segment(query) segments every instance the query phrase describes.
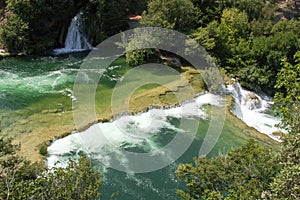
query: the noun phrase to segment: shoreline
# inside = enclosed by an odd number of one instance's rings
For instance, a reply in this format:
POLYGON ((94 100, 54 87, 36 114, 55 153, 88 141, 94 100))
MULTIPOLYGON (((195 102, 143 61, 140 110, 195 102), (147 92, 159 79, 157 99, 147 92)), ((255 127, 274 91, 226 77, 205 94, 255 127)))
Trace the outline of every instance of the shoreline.
MULTIPOLYGON (((201 76, 196 69, 189 66, 182 66, 181 79, 174 81, 163 86, 159 86, 133 95, 130 100, 130 105, 134 105, 134 107, 130 106, 128 114, 134 115, 148 110, 156 106, 160 105, 160 107, 175 106, 187 100, 194 98, 202 92, 205 92, 204 84, 201 80, 201 76), (180 90, 190 85, 192 85, 194 93, 187 95, 179 103, 178 99, 170 99, 166 98, 167 95, 178 92, 180 90)), ((44 162, 46 156, 40 155, 40 148, 43 146, 49 146, 53 140, 60 139, 69 135, 76 131, 84 130, 96 123, 103 123, 108 122, 119 116, 124 115, 124 111, 121 109, 113 116, 110 110, 106 110, 92 122, 88 122, 83 126, 77 129, 76 128, 73 119, 73 112, 72 110, 61 113, 52 112, 52 111, 45 112, 47 118, 55 118, 60 117, 61 121, 59 119, 58 122, 59 126, 52 125, 54 126, 45 127, 41 126, 29 133, 16 136, 13 140, 13 144, 21 144, 21 149, 19 153, 22 156, 33 162, 44 162)), ((44 119, 40 119, 35 116, 30 116, 35 120, 39 120, 42 124, 44 119)))
MULTIPOLYGON (((48 117, 54 117, 61 116, 63 123, 59 121, 60 126, 51 125, 47 128, 42 126, 30 133, 17 136, 14 140, 14 143, 21 144, 21 149, 20 154, 33 162, 41 162, 45 163, 45 155, 40 155, 40 148, 50 146, 54 140, 63 138, 73 133, 82 131, 97 123, 103 123, 112 121, 124 115, 137 115, 154 108, 162 108, 175 107, 200 95, 201 93, 206 92, 203 81, 201 80, 201 76, 195 68, 184 66, 183 65, 181 75, 186 82, 180 79, 167 84, 164 86, 160 86, 134 94, 130 99, 130 104, 135 106, 129 106, 129 111, 124 112, 124 108, 118 109, 118 112, 113 115, 110 109, 106 110, 92 122, 85 123, 80 128, 76 129, 73 118, 73 111, 71 110, 61 113, 57 113, 49 111, 46 113, 48 117), (194 92, 194 93, 185 95, 183 99, 179 100, 170 95, 180 91, 191 84, 194 92)), ((267 135, 258 131, 254 128, 249 126, 239 119, 232 113, 230 112, 230 108, 232 105, 232 100, 227 98, 227 103, 228 102, 226 114, 226 120, 230 120, 234 122, 236 127, 238 127, 242 130, 242 134, 252 137, 259 141, 259 142, 277 150, 279 147, 279 143, 272 139, 267 135)))

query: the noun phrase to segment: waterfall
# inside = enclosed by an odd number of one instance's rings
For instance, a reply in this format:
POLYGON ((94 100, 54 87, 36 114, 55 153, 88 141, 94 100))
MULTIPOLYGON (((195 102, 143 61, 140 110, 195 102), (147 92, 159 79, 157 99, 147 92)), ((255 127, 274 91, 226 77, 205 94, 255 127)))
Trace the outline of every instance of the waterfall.
POLYGON ((79 11, 76 16, 72 19, 70 26, 69 25, 67 36, 65 42, 65 49, 69 49, 70 50, 74 49, 78 50, 83 49, 92 49, 92 45, 88 42, 88 40, 85 35, 85 29, 84 24, 82 19, 82 15, 83 15, 82 11, 79 11))
POLYGON ((93 48, 91 44, 89 42, 87 37, 86 36, 84 23, 82 17, 83 13, 81 9, 72 20, 68 29, 68 32, 65 41, 65 47, 63 48, 53 50, 55 54, 65 53, 74 52, 78 51, 89 50, 93 48))
POLYGON ((268 112, 272 106, 273 102, 272 103, 271 98, 265 95, 259 95, 251 91, 248 91, 242 88, 238 82, 236 82, 232 85, 227 85, 227 92, 231 94, 234 99, 235 104, 231 111, 235 115, 242 120, 249 126, 253 127, 259 131, 266 134, 272 138, 279 141, 280 140, 278 136, 274 136, 272 133, 280 131, 285 132, 284 130, 279 129, 276 125, 280 123, 280 119, 268 113, 268 112))

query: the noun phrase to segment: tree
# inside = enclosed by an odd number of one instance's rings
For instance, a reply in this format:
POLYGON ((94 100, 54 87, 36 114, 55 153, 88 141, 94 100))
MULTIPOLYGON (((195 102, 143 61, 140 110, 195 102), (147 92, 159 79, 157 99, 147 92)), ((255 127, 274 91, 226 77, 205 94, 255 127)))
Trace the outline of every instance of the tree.
POLYGON ((197 23, 199 26, 203 27, 215 20, 220 20, 222 12, 223 8, 224 10, 225 5, 224 5, 218 1, 206 0, 192 0, 193 5, 194 3, 195 8, 197 23))
POLYGON ((261 198, 262 193, 268 190, 270 182, 272 182, 279 169, 279 168, 275 154, 271 149, 259 147, 258 143, 251 139, 248 143, 241 147, 231 151, 227 156, 221 155, 217 157, 209 159, 205 157, 194 158, 195 165, 189 164, 180 164, 176 172, 178 178, 186 183, 187 190, 178 190, 177 193, 179 195, 184 199, 256 199, 261 198))
POLYGON ((251 22, 253 19, 257 19, 261 17, 263 9, 265 5, 265 0, 237 0, 236 2, 238 10, 244 11, 246 12, 251 22))
POLYGON ((213 21, 206 26, 208 27, 200 27, 191 33, 191 37, 199 43, 205 50, 210 51, 214 49, 216 45, 216 38, 212 37, 215 36, 216 36, 217 32, 218 25, 217 21, 213 21))
MULTIPOLYGON (((300 175, 300 132, 290 132, 282 138, 283 142, 282 143, 282 148, 280 154, 280 165, 282 169, 276 177, 274 181, 271 185, 272 190, 271 191, 272 198, 277 200, 286 199, 293 199, 297 200, 300 199, 300 189, 299 185, 300 175)), ((299 109, 295 110, 295 114, 299 114, 299 109)))
POLYGON ((248 18, 246 13, 242 12, 235 8, 229 9, 224 9, 222 15, 221 22, 218 27, 216 37, 216 46, 213 51, 214 51, 214 55, 218 57, 220 61, 220 65, 226 69, 230 73, 234 73, 238 71, 242 67, 246 65, 244 61, 248 60, 249 54, 244 52, 249 52, 250 46, 249 48, 250 42, 247 41, 250 39, 250 23, 248 22, 248 18))
POLYGON ((300 165, 295 165, 293 166, 285 167, 279 174, 275 179, 271 186, 272 190, 272 199, 276 200, 287 199, 293 199, 297 200, 300 199, 300 189, 299 185, 300 175, 300 165))
MULTIPOLYGON (((7 10, 5 17, 4 24, 2 28, 4 32, 10 31, 11 34, 15 34, 23 37, 26 42, 23 46, 13 46, 6 40, 2 36, 1 42, 3 42, 6 47, 9 51, 25 52, 27 53, 44 51, 46 48, 53 47, 59 43, 60 35, 64 35, 64 28, 66 31, 72 17, 74 17, 79 8, 83 6, 83 0, 78 1, 70 0, 53 1, 37 0, 6 0, 7 5, 5 9, 7 10), (20 26, 12 26, 10 20, 11 22, 10 16, 14 16, 15 20, 17 19, 26 25, 26 34, 20 34, 20 31, 24 32, 24 28, 20 29, 20 26)), ((19 41, 19 38, 15 36, 15 41, 19 41)))
POLYGON ((3 26, 0 27, 0 40, 4 43, 6 48, 13 52, 17 52, 26 50, 28 41, 29 32, 29 28, 28 23, 24 22, 21 18, 14 14, 10 14, 12 15, 7 16, 6 21, 3 26))
POLYGON ((283 89, 283 91, 276 93, 275 98, 275 108, 277 112, 281 116, 282 120, 282 124, 281 124, 284 128, 288 128, 291 132, 300 132, 300 52, 297 52, 294 57, 295 64, 290 63, 285 58, 283 61, 283 66, 278 75, 277 81, 275 87, 278 89, 283 89))
POLYGON ((114 35, 129 28, 127 21, 129 15, 142 12, 145 6, 146 2, 145 0, 136 1, 138 0, 90 0, 86 5, 85 15, 85 20, 87 36, 93 44, 93 45, 97 45, 104 40, 110 36, 114 35))
POLYGON ((41 173, 43 169, 41 164, 35 163, 33 164, 22 158, 21 158, 15 154, 20 150, 20 145, 15 145, 11 144, 11 139, 6 140, 0 137, 0 199, 9 199, 13 198, 18 199, 22 198, 14 195, 17 190, 16 185, 20 183, 20 182, 24 180, 29 181, 35 180, 37 178, 37 174, 41 173))
POLYGON ((281 126, 289 130, 289 133, 283 136, 282 149, 280 153, 281 162, 280 163, 283 169, 280 172, 271 185, 272 189, 272 197, 275 199, 300 199, 300 189, 299 185, 300 175, 300 102, 300 52, 295 53, 295 64, 290 63, 285 60, 283 62, 283 67, 279 72, 277 81, 276 86, 278 89, 282 89, 285 91, 276 93, 274 100, 275 102, 275 108, 278 114, 280 114, 282 118, 281 126))
POLYGON ((93 163, 87 159, 86 155, 82 155, 78 162, 70 160, 66 168, 62 168, 56 167, 52 169, 45 171, 41 174, 33 181, 28 181, 24 180, 16 185, 17 191, 13 194, 18 197, 20 196, 24 199, 46 199, 44 200, 53 199, 79 199, 83 200, 88 199, 100 199, 101 194, 100 191, 102 183, 102 177, 99 172, 99 169, 94 167, 93 163))
MULTIPOLYGON (((298 33, 291 28, 277 28, 273 27, 271 31, 267 34, 262 36, 254 37, 249 42, 248 48, 244 48, 245 51, 238 50, 236 55, 242 55, 241 60, 246 63, 245 65, 241 64, 233 66, 239 66, 236 75, 243 84, 245 86, 252 89, 260 89, 273 95, 274 93, 274 88, 276 81, 275 77, 282 67, 280 62, 282 58, 286 57, 287 61, 293 60, 293 55, 299 50, 300 46, 298 33), (242 54, 238 54, 239 51, 242 54)), ((233 63, 240 60, 234 57, 233 57, 233 63)))
POLYGON ((247 39, 249 37, 250 31, 250 25, 249 23, 247 14, 244 12, 239 11, 237 8, 232 8, 230 9, 224 9, 222 15, 220 26, 219 28, 220 34, 223 40, 227 40, 229 44, 234 44, 239 38, 243 38, 247 39))
POLYGON ((100 191, 102 184, 102 177, 98 168, 95 168, 92 162, 84 155, 77 161, 69 161, 68 166, 65 168, 56 167, 52 169, 45 169, 42 164, 36 163, 32 163, 20 157, 16 154, 20 147, 19 145, 12 145, 10 140, 5 140, 1 137, 0 140, 0 199, 48 199, 100 199, 100 191))
POLYGON ((195 9, 193 3, 189 0, 153 0, 148 2, 148 8, 147 12, 143 12, 142 19, 141 23, 146 26, 166 28, 176 30, 185 33, 192 29, 195 22, 195 9))

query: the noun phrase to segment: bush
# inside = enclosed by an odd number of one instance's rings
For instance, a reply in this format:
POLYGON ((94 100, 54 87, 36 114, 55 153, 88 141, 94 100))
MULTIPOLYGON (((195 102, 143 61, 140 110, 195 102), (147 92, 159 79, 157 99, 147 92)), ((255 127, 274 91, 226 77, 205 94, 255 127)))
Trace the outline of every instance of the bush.
POLYGON ((44 145, 40 147, 40 151, 39 151, 41 155, 45 156, 47 153, 47 147, 48 146, 44 145))
POLYGON ((0 29, 0 39, 1 41, 9 51, 16 52, 20 52, 25 50, 26 44, 28 42, 27 37, 28 39, 28 32, 29 26, 28 28, 28 23, 24 22, 21 18, 16 15, 12 14, 7 17, 6 22, 0 29))

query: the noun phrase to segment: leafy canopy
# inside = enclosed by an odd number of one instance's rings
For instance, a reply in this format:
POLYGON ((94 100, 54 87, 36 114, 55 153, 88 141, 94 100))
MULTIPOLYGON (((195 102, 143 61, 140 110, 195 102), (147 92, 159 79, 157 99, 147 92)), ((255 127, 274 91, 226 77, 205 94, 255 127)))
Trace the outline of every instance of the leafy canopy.
POLYGON ((69 161, 68 166, 64 168, 55 167, 51 169, 45 169, 43 165, 38 163, 31 163, 25 159, 17 156, 17 152, 21 146, 11 144, 11 140, 6 140, 0 137, 0 199, 39 199, 43 200, 54 199, 52 200, 61 199, 99 199, 101 194, 100 191, 102 184, 102 177, 98 169, 94 167, 93 163, 87 159, 86 155, 82 155, 79 161, 69 161))
POLYGON ((180 164, 176 172, 178 178, 186 183, 187 190, 178 190, 177 193, 183 199, 256 199, 260 198, 263 191, 268 191, 270 183, 274 178, 279 169, 274 152, 270 149, 260 147, 256 141, 250 140, 248 143, 241 147, 231 151, 228 155, 225 156, 221 155, 217 157, 209 159, 205 157, 199 157, 194 159, 194 165, 190 164, 180 164))

